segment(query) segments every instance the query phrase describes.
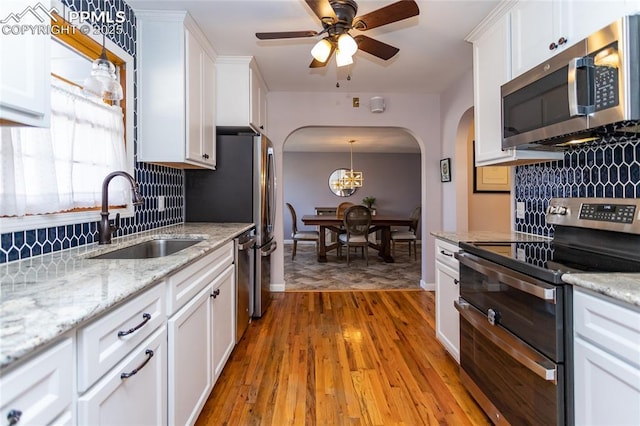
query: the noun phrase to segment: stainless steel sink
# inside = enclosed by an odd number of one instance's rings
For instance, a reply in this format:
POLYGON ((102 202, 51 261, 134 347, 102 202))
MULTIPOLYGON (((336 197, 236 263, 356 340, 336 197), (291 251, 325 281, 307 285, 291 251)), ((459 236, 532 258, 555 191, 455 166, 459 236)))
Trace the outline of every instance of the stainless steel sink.
POLYGON ((89 259, 143 259, 163 257, 173 254, 198 243, 202 239, 182 239, 164 238, 146 241, 132 246, 126 247, 91 257, 89 259))

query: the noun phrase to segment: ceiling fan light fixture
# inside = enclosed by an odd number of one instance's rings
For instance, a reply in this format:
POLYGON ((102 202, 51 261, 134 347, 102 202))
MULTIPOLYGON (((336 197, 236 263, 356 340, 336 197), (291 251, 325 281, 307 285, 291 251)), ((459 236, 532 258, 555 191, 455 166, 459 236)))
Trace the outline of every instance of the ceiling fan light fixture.
POLYGON ((313 58, 322 63, 326 62, 332 50, 332 45, 326 38, 321 40, 317 43, 315 45, 311 50, 311 54, 313 58))
POLYGON ((353 61, 352 56, 347 54, 343 52, 339 49, 336 49, 336 62, 338 67, 341 67, 353 64, 353 61))
POLYGON ((352 56, 357 52, 358 48, 357 42, 346 32, 338 37, 338 49, 345 54, 352 56))

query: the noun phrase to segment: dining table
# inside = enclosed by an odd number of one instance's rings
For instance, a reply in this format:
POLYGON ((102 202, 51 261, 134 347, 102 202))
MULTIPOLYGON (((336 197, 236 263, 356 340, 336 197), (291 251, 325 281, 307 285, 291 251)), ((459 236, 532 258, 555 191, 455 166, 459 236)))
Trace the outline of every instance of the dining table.
MULTIPOLYGON (((379 245, 373 241, 369 241, 369 246, 378 250, 378 256, 382 258, 385 262, 392 263, 394 260, 391 254, 391 228, 395 226, 410 226, 413 220, 409 217, 386 215, 375 215, 371 217, 371 223, 370 234, 381 230, 381 240, 379 245)), ((317 255, 317 261, 322 263, 327 262, 327 251, 337 249, 340 243, 338 242, 328 244, 325 231, 329 230, 338 234, 345 232, 344 228, 342 228, 343 220, 335 215, 304 215, 301 219, 305 226, 319 226, 319 245, 317 255)))

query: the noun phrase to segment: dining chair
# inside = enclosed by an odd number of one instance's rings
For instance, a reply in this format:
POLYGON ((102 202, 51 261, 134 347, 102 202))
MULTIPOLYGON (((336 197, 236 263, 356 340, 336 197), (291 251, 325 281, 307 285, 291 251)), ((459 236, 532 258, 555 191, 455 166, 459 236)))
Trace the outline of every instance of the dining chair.
POLYGON ((369 242, 368 238, 371 224, 371 210, 365 206, 359 205, 355 205, 345 210, 343 220, 344 227, 346 232, 339 235, 339 244, 346 246, 347 258, 347 265, 350 265, 350 247, 362 247, 363 251, 363 255, 368 266, 368 248, 369 242))
POLYGON ((293 241, 292 260, 294 260, 296 255, 297 249, 297 241, 315 241, 316 251, 318 250, 319 236, 319 231, 302 231, 298 230, 297 223, 297 217, 296 212, 294 208, 290 203, 286 203, 287 206, 291 214, 292 220, 292 235, 293 241))
MULTIPOLYGON (((342 202, 337 206, 336 211, 336 217, 339 219, 343 219, 345 210, 355 205, 354 203, 350 202, 342 202)), ((339 245, 337 251, 338 257, 341 257, 342 255, 341 249, 341 245, 339 245)), ((340 225, 340 229, 344 229, 344 225, 340 225)), ((337 232, 338 235, 343 232, 337 232)))
POLYGON ((411 256, 411 246, 413 245, 414 260, 417 260, 417 231, 418 225, 421 215, 421 206, 416 206, 410 217, 412 222, 408 230, 391 230, 391 236, 392 252, 395 257, 395 244, 398 242, 407 242, 409 246, 409 256, 411 256))

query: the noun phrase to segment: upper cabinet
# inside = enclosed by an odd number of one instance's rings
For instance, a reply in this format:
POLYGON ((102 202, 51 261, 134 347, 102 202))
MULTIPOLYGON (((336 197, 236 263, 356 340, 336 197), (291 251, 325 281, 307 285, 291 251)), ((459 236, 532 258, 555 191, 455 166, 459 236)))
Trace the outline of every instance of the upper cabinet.
POLYGON ((182 11, 136 11, 138 66, 137 76, 138 96, 138 161, 157 163, 179 168, 204 168, 215 169, 216 80, 215 67, 216 53, 189 15, 182 11))
MULTIPOLYGON (((23 125, 43 127, 49 127, 50 111, 50 48, 51 38, 44 31, 32 33, 28 31, 0 35, 0 101, 0 125, 23 125)), ((17 15, 34 5, 32 1, 20 0, 2 1, 0 8, 0 16, 5 17, 11 14, 17 15)), ((20 17, 20 23, 10 22, 6 25, 15 24, 15 29, 32 24, 39 27, 44 25, 34 13, 26 13, 20 17)), ((41 1, 42 9, 48 10, 50 6, 50 1, 41 1)))
POLYGON ((246 56, 219 56, 216 61, 217 79, 217 125, 227 127, 249 127, 254 131, 261 134, 266 134, 267 102, 267 96, 268 90, 260 73, 254 58, 246 56))
POLYGON ((543 1, 527 0, 521 0, 516 3, 510 11, 511 19, 512 78, 517 76, 548 59, 563 49, 572 45, 622 16, 635 13, 640 9, 640 2, 636 0, 611 0, 602 2, 579 0, 572 1, 562 0, 543 1))

